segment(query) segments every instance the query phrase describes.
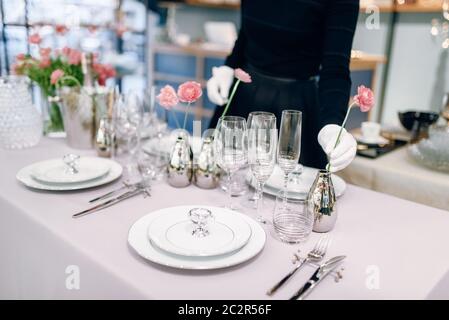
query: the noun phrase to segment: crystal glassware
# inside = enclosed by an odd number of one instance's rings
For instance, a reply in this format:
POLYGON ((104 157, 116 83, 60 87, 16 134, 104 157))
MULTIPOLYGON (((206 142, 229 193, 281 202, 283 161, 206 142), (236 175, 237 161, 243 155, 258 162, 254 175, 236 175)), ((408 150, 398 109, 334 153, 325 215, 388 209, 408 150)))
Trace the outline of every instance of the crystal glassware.
POLYGON ((314 220, 313 212, 307 209, 307 200, 289 198, 285 199, 283 194, 276 197, 276 202, 273 217, 273 224, 275 232, 281 241, 292 244, 296 244, 307 240, 312 231, 314 220))
POLYGON ((32 103, 31 94, 29 88, 29 79, 21 76, 6 76, 0 78, 0 148, 9 149, 19 149, 36 145, 39 141, 42 134, 43 129, 41 116, 32 103))
POLYGON ((284 110, 282 113, 281 123, 279 133, 279 137, 277 157, 278 164, 284 174, 284 187, 283 191, 284 199, 287 199, 287 186, 289 173, 293 171, 298 163, 301 149, 301 136, 302 114, 300 111, 294 110, 284 110))
POLYGON ((248 121, 248 162, 253 176, 256 181, 257 205, 257 220, 264 223, 264 219, 261 211, 263 203, 263 187, 265 183, 272 174, 276 162, 277 140, 276 118, 274 114, 266 112, 253 112, 249 114, 248 121))
MULTIPOLYGON (((247 162, 248 153, 247 130, 246 121, 243 117, 229 116, 219 118, 214 137, 214 151, 217 163, 219 167, 226 171, 228 179, 228 187, 232 185, 233 174, 243 167, 247 162)), ((229 208, 234 209, 232 193, 232 188, 230 187, 227 189, 229 196, 229 208)))
POLYGON ((209 235, 209 231, 208 226, 209 222, 214 219, 214 217, 211 211, 205 208, 194 208, 189 211, 189 217, 194 225, 195 225, 195 229, 192 231, 192 235, 199 237, 205 237, 205 236, 209 235))

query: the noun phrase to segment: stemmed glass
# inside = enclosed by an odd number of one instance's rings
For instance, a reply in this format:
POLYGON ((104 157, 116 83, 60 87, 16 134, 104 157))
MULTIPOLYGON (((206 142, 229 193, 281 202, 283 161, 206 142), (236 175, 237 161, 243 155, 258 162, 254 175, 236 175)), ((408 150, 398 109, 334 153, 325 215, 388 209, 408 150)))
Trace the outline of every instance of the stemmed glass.
MULTIPOLYGON (((247 163, 248 153, 247 128, 246 121, 243 117, 230 116, 226 116, 219 119, 214 134, 214 151, 218 166, 227 172, 228 182, 228 187, 232 185, 232 178, 234 173, 236 172, 247 163)), ((230 187, 227 189, 229 196, 229 209, 234 209, 232 193, 232 188, 230 187)))
POLYGON ((273 172, 276 160, 277 133, 276 126, 276 118, 274 114, 266 112, 253 112, 249 114, 248 121, 248 161, 252 174, 256 180, 257 208, 257 220, 260 222, 265 222, 262 215, 261 210, 263 203, 263 186, 273 172))
POLYGON ((279 167, 281 168, 284 174, 283 200, 287 201, 287 192, 288 176, 295 168, 299 161, 301 146, 301 136, 302 114, 300 111, 294 110, 283 110, 282 115, 279 136, 277 159, 279 167))

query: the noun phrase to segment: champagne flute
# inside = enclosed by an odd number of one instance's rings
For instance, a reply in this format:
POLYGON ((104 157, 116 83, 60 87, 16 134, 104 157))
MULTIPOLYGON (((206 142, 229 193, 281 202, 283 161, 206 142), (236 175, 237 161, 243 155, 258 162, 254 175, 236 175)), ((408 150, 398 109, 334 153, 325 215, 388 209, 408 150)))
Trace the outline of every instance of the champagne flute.
POLYGON ((261 212, 261 208, 263 204, 263 187, 266 182, 273 172, 276 160, 277 133, 276 126, 276 118, 274 114, 267 112, 253 112, 249 114, 248 121, 248 161, 252 174, 256 181, 256 188, 257 198, 256 196, 257 220, 260 222, 265 223, 261 212))
POLYGON ((279 136, 277 159, 279 167, 283 170, 284 176, 283 199, 287 201, 287 190, 288 176, 295 168, 299 161, 301 146, 301 135, 302 113, 296 110, 283 110, 282 115, 279 136))
POLYGON ((228 184, 229 203, 228 208, 234 210, 232 192, 232 178, 234 173, 236 172, 247 163, 248 151, 247 130, 246 121, 243 117, 226 116, 219 119, 217 125, 214 135, 214 150, 218 166, 227 172, 228 184))

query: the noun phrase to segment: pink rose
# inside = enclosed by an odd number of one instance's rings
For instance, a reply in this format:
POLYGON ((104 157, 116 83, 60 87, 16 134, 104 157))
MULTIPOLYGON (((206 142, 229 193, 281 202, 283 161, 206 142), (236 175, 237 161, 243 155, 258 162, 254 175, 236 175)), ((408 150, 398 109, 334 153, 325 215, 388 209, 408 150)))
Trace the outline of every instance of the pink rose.
POLYGON ((71 49, 68 47, 64 47, 62 50, 62 54, 68 57, 72 49, 71 49))
POLYGON ((116 76, 116 72, 114 68, 110 65, 108 65, 97 63, 93 63, 93 68, 98 78, 98 83, 103 86, 105 85, 107 78, 111 78, 116 76))
POLYGON ((64 72, 60 69, 57 69, 53 71, 50 78, 51 80, 51 84, 55 85, 62 76, 64 76, 64 72))
POLYGON ((35 34, 30 35, 28 39, 29 43, 32 44, 36 44, 36 45, 40 44, 42 40, 39 34, 37 33, 33 33, 35 34))
POLYGON ((50 66, 51 64, 51 59, 48 57, 43 57, 41 61, 39 63, 39 67, 42 68, 46 68, 50 66))
POLYGON ((78 50, 72 49, 71 49, 67 57, 68 59, 68 63, 71 65, 76 65, 80 64, 82 58, 82 54, 78 50))
POLYGON ((69 30, 65 25, 61 24, 57 24, 55 27, 55 32, 60 35, 63 35, 69 30))
POLYGON ((26 59, 26 55, 22 53, 20 55, 19 53, 16 57, 16 60, 19 61, 24 61, 26 59))
POLYGON ((40 48, 39 51, 41 57, 49 57, 51 53, 51 48, 40 48))
POLYGON ((187 81, 179 86, 178 89, 178 96, 180 101, 188 103, 192 103, 198 100, 202 95, 202 89, 200 84, 194 81, 187 81))
POLYGON ((252 81, 251 77, 248 73, 243 70, 239 68, 237 68, 236 70, 235 68, 234 74, 237 79, 245 83, 251 83, 252 81))
POLYGON ((355 104, 359 106, 361 111, 363 112, 367 112, 371 110, 371 109, 374 105, 374 95, 372 90, 362 85, 358 87, 358 90, 357 95, 355 95, 353 99, 355 104))
POLYGON ((158 99, 159 104, 168 110, 177 105, 179 101, 175 90, 172 86, 168 85, 167 85, 162 88, 161 88, 160 92, 156 98, 158 99))
POLYGON ((22 75, 23 73, 23 67, 21 63, 13 63, 11 66, 11 74, 14 75, 22 75))

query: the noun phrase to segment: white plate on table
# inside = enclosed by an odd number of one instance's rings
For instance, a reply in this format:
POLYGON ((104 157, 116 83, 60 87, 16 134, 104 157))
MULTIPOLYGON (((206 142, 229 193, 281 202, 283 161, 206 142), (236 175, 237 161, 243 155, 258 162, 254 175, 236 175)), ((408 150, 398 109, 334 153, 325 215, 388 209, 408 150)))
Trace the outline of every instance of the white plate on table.
MULTIPOLYGON (((148 226, 156 219, 166 211, 160 210, 147 214, 135 222, 130 229, 128 235, 128 243, 141 257, 158 264, 175 268, 195 270, 204 270, 217 269, 229 267, 245 262, 254 257, 263 249, 266 239, 266 234, 262 227, 254 220, 244 215, 241 216, 249 225, 252 231, 251 237, 246 245, 238 251, 222 255, 210 257, 188 257, 168 253, 160 249, 151 242, 148 237, 148 226)), ((213 211, 218 210, 225 210, 221 208, 204 206, 180 206, 169 209, 187 212, 192 208, 203 207, 213 211)))
MULTIPOLYGON (((142 146, 143 151, 151 155, 159 156, 163 156, 168 158, 176 140, 176 135, 169 135, 161 137, 160 140, 156 138, 151 139, 142 146)), ((190 137, 189 141, 192 148, 193 154, 198 154, 201 148, 202 140, 200 137, 190 137)))
POLYGON ((105 175, 108 173, 110 165, 101 158, 89 157, 82 157, 76 161, 76 167, 78 171, 76 174, 68 172, 67 166, 62 159, 53 159, 40 162, 35 164, 31 173, 32 176, 37 180, 44 183, 56 184, 75 183, 80 183, 95 179, 105 175))
POLYGON ((368 145, 385 145, 390 143, 390 140, 387 139, 382 136, 380 136, 373 138, 368 139, 361 134, 359 133, 353 133, 353 135, 357 142, 368 145))
POLYGON ((243 247, 249 240, 251 236, 251 228, 242 215, 223 208, 215 208, 211 212, 215 219, 208 224, 209 235, 202 237, 193 236, 191 232, 195 229, 191 221, 188 216, 189 211, 184 211, 176 207, 174 208, 166 208, 159 211, 163 213, 148 226, 148 236, 151 242, 159 248, 169 253, 185 256, 198 257, 215 256, 229 253, 237 250, 243 247))
POLYGON ((37 166, 39 165, 39 162, 25 167, 23 168, 17 173, 16 178, 22 183, 28 187, 41 190, 56 191, 64 191, 85 189, 94 187, 106 184, 111 182, 117 179, 121 176, 123 170, 121 165, 114 161, 109 159, 101 159, 109 169, 107 173, 99 178, 87 181, 77 183, 63 184, 56 184, 44 183, 37 180, 33 178, 32 174, 37 166))
MULTIPOLYGON (((318 169, 307 167, 303 167, 303 171, 301 175, 301 179, 302 183, 295 191, 289 190, 289 193, 293 199, 306 199, 308 193, 314 181, 318 171, 318 169)), ((267 181, 264 187, 264 192, 270 195, 275 196, 283 189, 284 183, 284 177, 283 172, 277 164, 273 172, 273 173, 267 181)), ((337 198, 343 195, 346 189, 346 182, 341 178, 335 175, 332 175, 332 180, 334 187, 337 198)), ((247 181, 254 189, 255 185, 255 181, 252 177, 249 171, 247 178, 247 181)))

